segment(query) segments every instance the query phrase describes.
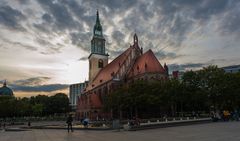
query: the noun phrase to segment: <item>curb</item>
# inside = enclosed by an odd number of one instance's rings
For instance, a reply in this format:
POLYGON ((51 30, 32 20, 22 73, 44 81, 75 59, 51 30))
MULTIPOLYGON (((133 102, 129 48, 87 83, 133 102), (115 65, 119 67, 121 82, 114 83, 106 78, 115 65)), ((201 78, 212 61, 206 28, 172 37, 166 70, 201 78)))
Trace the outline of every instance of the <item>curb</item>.
POLYGON ((186 126, 190 125, 201 124, 212 123, 212 120, 210 119, 206 119, 204 120, 189 121, 175 122, 169 122, 156 124, 146 125, 142 125, 138 127, 132 127, 128 129, 128 131, 132 131, 143 130, 149 129, 164 128, 173 127, 182 126, 186 126))
POLYGON ((24 131, 28 131, 30 130, 19 128, 7 128, 4 130, 2 131, 9 132, 17 132, 24 131))
MULTIPOLYGON (((30 127, 23 127, 23 129, 48 129, 63 130, 67 130, 67 127, 53 127, 39 126, 36 126, 32 127, 28 128, 30 127)), ((111 128, 73 128, 73 130, 88 130, 101 131, 114 130, 111 128)))

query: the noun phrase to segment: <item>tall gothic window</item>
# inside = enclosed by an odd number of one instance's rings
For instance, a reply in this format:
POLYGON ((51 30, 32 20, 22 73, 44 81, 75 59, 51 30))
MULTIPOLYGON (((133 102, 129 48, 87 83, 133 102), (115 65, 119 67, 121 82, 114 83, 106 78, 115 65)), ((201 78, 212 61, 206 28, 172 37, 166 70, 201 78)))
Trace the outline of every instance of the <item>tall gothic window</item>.
POLYGON ((101 59, 99 59, 98 64, 98 68, 103 68, 103 60, 101 59))

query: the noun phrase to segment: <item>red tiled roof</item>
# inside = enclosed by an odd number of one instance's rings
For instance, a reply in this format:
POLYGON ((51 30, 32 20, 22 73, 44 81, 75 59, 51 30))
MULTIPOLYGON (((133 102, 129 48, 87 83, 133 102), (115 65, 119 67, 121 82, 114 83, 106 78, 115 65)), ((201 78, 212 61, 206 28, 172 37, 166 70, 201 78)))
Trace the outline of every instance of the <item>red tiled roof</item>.
POLYGON ((86 91, 91 90, 91 89, 96 87, 107 81, 111 80, 112 79, 112 75, 110 74, 115 73, 119 70, 120 67, 118 66, 121 65, 125 62, 124 61, 129 53, 130 53, 132 48, 134 47, 132 46, 129 47, 129 48, 116 58, 110 63, 107 65, 102 69, 101 69, 92 82, 90 83, 86 89, 86 91))
POLYGON ((157 72, 161 73, 165 73, 165 70, 164 69, 154 54, 151 49, 150 49, 138 58, 137 59, 132 69, 129 73, 129 77, 136 76, 136 75, 148 72, 152 72, 153 73, 157 72))

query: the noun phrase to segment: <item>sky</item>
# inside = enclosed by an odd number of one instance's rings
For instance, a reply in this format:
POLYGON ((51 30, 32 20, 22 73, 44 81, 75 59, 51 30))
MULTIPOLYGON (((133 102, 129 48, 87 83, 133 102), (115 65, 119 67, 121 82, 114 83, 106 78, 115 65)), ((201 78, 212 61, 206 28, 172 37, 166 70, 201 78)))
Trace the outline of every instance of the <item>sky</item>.
POLYGON ((210 65, 217 65, 220 67, 239 64, 240 56, 239 54, 240 50, 240 0, 129 0, 0 0, 0 81, 7 80, 9 87, 13 89, 16 97, 33 96, 39 94, 45 94, 49 95, 59 92, 63 92, 68 93, 68 88, 69 84, 82 82, 88 79, 88 62, 87 58, 90 52, 90 43, 92 36, 93 29, 96 19, 96 10, 98 9, 105 39, 106 39, 106 49, 109 55, 110 61, 119 55, 131 45, 134 32, 138 35, 139 43, 145 52, 151 48, 162 65, 166 62, 171 71, 176 70, 184 71, 193 69, 194 70, 210 65))

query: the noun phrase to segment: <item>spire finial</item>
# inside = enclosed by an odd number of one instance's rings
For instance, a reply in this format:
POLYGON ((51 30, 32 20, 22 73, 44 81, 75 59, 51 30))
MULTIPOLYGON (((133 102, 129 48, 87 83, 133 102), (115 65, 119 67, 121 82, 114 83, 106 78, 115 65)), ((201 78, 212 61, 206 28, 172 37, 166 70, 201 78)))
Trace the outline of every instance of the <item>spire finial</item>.
POLYGON ((138 44, 138 38, 136 32, 134 35, 134 44, 138 44))
POLYGON ((99 15, 98 8, 97 10, 97 14, 96 12, 97 17, 96 22, 98 24, 100 24, 99 15))

